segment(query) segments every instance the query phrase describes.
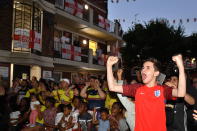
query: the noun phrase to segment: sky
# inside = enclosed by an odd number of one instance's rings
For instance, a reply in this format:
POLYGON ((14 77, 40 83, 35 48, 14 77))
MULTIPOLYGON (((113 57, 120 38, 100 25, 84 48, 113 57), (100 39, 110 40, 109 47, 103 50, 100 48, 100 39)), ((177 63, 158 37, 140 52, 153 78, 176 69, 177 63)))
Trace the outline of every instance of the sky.
POLYGON ((117 0, 113 0, 114 2, 115 3, 111 3, 111 0, 108 0, 108 16, 109 20, 120 19, 121 24, 124 31, 127 31, 129 27, 132 27, 132 21, 135 22, 142 23, 150 21, 152 19, 161 18, 165 18, 169 20, 171 26, 173 24, 176 28, 179 24, 180 19, 182 19, 182 25, 183 25, 185 29, 185 33, 184 35, 188 36, 195 32, 197 32, 197 20, 195 23, 193 18, 197 18, 197 0, 138 0, 132 1, 134 0, 129 0, 129 2, 126 1, 128 0, 119 0, 119 4, 115 2, 117 0), (187 22, 188 17, 189 18, 189 22, 187 22), (175 20, 175 25, 173 22, 173 20, 175 20), (123 22, 123 19, 125 19, 125 22, 123 22))

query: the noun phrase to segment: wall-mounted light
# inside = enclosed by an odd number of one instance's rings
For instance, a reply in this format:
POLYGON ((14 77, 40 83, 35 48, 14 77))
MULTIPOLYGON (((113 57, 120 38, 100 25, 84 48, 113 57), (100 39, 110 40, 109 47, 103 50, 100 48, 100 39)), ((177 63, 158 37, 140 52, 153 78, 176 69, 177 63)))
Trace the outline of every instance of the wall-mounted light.
POLYGON ((85 10, 88 10, 89 8, 89 7, 86 3, 84 6, 85 10))
POLYGON ((82 42, 85 46, 87 44, 87 40, 83 40, 82 42))
POLYGON ((195 58, 192 58, 191 62, 193 65, 196 60, 195 58))

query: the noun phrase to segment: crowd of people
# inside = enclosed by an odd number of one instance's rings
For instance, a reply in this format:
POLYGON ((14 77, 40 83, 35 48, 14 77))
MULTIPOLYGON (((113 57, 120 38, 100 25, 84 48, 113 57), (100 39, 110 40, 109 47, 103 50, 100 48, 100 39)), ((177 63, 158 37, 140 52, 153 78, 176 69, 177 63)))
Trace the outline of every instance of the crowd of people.
POLYGON ((90 76, 88 80, 84 83, 79 85, 71 82, 68 78, 63 78, 58 82, 47 79, 42 79, 38 80, 33 76, 31 80, 15 78, 12 87, 10 87, 2 80, 0 80, 0 130, 3 131, 65 131, 143 131, 196 131, 197 112, 196 108, 197 94, 197 76, 190 77, 190 74, 185 75, 181 54, 173 57, 173 61, 177 64, 179 70, 179 74, 172 74, 165 80, 163 85, 157 85, 157 78, 160 70, 157 61, 154 59, 149 59, 144 62, 140 73, 136 73, 138 76, 134 78, 129 83, 123 76, 123 70, 112 71, 113 64, 117 63, 118 59, 117 57, 109 57, 107 63, 107 75, 101 79, 95 76, 90 76))

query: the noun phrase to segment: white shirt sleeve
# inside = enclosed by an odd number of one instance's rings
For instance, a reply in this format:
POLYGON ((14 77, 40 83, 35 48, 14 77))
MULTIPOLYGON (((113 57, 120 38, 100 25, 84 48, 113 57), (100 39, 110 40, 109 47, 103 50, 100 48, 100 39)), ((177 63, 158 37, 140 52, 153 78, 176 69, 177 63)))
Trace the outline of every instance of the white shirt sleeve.
POLYGON ((57 113, 56 116, 55 121, 55 125, 59 125, 58 124, 61 120, 63 116, 63 113, 57 113))

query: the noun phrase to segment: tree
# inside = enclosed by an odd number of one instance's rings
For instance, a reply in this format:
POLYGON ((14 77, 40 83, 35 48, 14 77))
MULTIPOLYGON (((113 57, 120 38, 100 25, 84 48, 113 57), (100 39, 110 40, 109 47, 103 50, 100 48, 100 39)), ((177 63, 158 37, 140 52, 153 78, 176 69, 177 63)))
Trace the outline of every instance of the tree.
POLYGON ((182 53, 184 50, 184 31, 183 27, 179 26, 176 30, 173 26, 170 26, 166 19, 158 19, 157 20, 149 22, 150 23, 145 23, 145 25, 140 24, 136 24, 131 30, 131 28, 124 34, 123 38, 126 43, 126 46, 121 49, 122 57, 123 57, 124 65, 126 68, 130 68, 134 66, 139 63, 142 59, 144 59, 148 57, 154 57, 158 59, 162 62, 164 62, 170 59, 173 54, 178 53, 182 53))

